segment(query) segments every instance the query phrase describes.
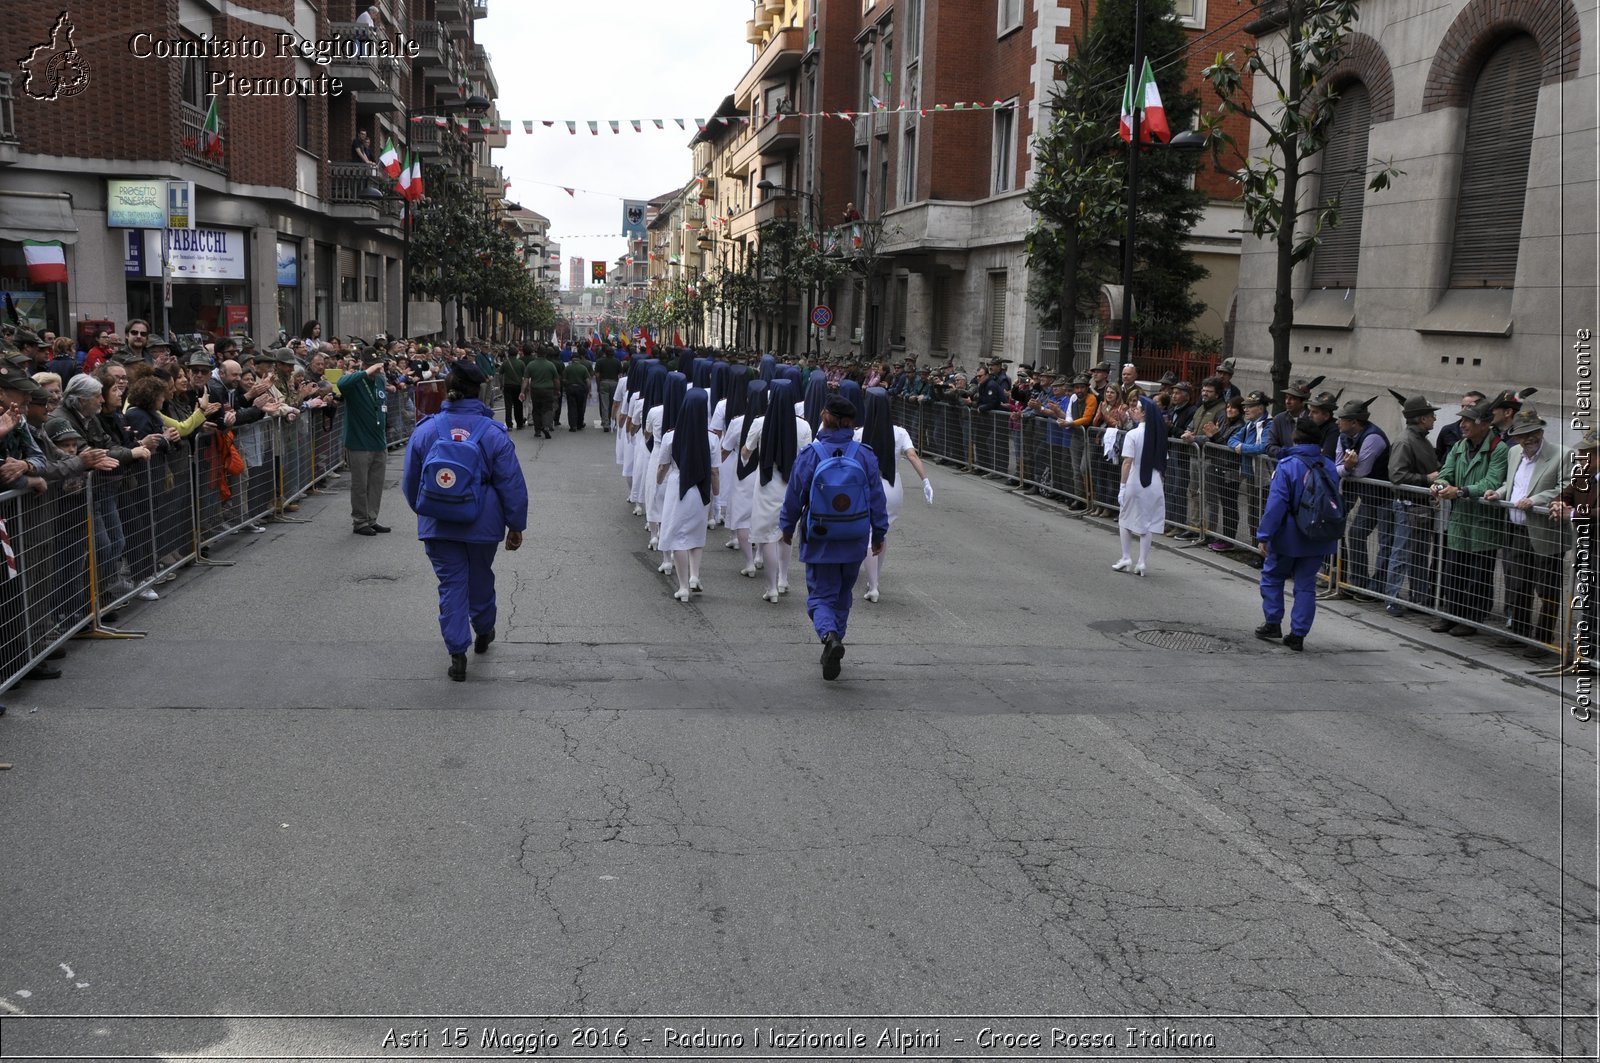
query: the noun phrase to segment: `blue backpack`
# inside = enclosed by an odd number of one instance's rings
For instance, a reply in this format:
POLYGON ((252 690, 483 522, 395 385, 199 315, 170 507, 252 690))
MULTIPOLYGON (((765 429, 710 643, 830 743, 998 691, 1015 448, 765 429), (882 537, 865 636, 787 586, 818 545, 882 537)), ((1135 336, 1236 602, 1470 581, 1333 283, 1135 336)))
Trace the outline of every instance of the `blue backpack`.
POLYGON ((440 521, 459 524, 471 524, 477 520, 482 510, 482 487, 489 482, 483 454, 478 444, 479 436, 491 419, 482 417, 479 424, 471 430, 456 424, 437 435, 423 460, 416 512, 440 521))
POLYGON ((814 444, 823 456, 813 474, 808 501, 808 538, 816 541, 839 542, 856 542, 868 540, 871 534, 870 513, 869 471, 858 455, 862 445, 853 441, 841 449, 834 450, 827 444, 819 442, 814 444))
POLYGON ((1295 524, 1303 537, 1314 542, 1328 542, 1342 538, 1346 521, 1346 508, 1338 485, 1329 475, 1321 461, 1307 466, 1301 479, 1299 496, 1294 515, 1295 524))

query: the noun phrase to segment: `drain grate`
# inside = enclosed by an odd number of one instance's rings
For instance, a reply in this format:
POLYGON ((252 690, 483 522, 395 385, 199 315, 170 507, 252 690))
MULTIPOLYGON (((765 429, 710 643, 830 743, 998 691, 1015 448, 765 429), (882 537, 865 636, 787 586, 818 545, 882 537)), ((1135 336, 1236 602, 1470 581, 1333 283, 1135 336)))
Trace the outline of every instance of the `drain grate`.
POLYGON ((1185 652, 1210 653, 1225 651, 1229 645, 1222 640, 1204 633, 1192 631, 1164 629, 1150 629, 1136 632, 1133 638, 1141 642, 1164 649, 1185 652))

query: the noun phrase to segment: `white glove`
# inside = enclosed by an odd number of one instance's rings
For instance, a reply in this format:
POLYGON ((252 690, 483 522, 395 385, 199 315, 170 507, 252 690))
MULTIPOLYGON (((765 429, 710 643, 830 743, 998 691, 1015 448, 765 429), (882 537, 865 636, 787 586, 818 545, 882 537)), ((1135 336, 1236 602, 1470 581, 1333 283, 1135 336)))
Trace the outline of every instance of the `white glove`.
POLYGON ((933 488, 929 479, 925 478, 922 481, 923 493, 927 504, 931 505, 933 502, 933 488))
POLYGON ((1128 491, 1127 484, 1123 484, 1119 489, 1117 500, 1119 508, 1125 508, 1128 491))

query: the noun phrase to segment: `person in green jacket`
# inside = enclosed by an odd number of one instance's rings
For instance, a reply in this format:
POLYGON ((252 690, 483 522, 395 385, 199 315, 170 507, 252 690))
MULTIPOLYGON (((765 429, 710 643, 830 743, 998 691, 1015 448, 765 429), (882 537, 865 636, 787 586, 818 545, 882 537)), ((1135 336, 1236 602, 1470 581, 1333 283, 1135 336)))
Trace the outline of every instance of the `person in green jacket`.
POLYGON ((525 364, 523 389, 531 403, 534 431, 546 439, 552 438, 550 431, 552 411, 559 395, 560 375, 560 366, 549 358, 544 348, 535 348, 534 356, 525 364))
POLYGON ((525 362, 518 348, 514 345, 509 348, 501 365, 500 372, 505 399, 506 414, 504 419, 508 429, 523 429, 526 423, 525 407, 520 394, 525 370, 525 362))
POLYGON ((565 365, 562 371, 563 383, 567 404, 569 432, 580 431, 584 426, 589 386, 592 370, 588 360, 582 353, 574 355, 570 362, 565 365))
POLYGON ((1486 401, 1461 411, 1462 439, 1451 448, 1430 491, 1450 505, 1442 570, 1442 602, 1445 616, 1460 619, 1440 619, 1430 630, 1461 636, 1476 634, 1492 607, 1494 596, 1493 574, 1496 555, 1505 540, 1507 518, 1500 504, 1483 496, 1501 487, 1506 481, 1510 451, 1493 433, 1493 413, 1486 401))
POLYGON ((383 353, 373 347, 360 352, 361 370, 347 372, 335 384, 345 407, 344 442, 350 475, 351 514, 354 533, 365 537, 390 532, 391 528, 378 523, 387 465, 387 390, 383 375, 385 366, 383 353))

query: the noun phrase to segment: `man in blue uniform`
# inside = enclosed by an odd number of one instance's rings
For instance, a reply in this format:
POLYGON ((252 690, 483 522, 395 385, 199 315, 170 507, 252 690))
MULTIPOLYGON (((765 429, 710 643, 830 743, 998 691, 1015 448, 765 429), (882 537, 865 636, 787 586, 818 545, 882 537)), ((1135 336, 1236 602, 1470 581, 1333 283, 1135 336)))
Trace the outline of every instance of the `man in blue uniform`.
POLYGON ((515 450, 505 426, 494 419, 493 410, 478 398, 488 378, 473 362, 465 360, 454 364, 447 379, 447 395, 439 413, 418 423, 406 449, 401 487, 408 504, 418 513, 418 532, 439 581, 440 626, 451 661, 448 674, 453 681, 465 681, 468 644, 479 654, 485 653, 495 638, 496 606, 493 560, 502 536, 509 552, 519 549, 527 518, 527 488, 515 450), (477 515, 470 523, 441 520, 418 511, 423 471, 436 439, 474 440, 481 454, 482 479, 477 488, 477 515))
MULTIPOLYGON (((821 662, 824 680, 835 680, 840 672, 852 590, 869 549, 875 555, 882 553, 888 529, 886 500, 876 456, 870 447, 862 446, 856 449, 856 457, 866 469, 870 537, 844 541, 822 540, 804 535, 799 558, 806 566, 808 592, 807 609, 822 647, 821 662)), ((820 462, 843 452, 854 440, 855 407, 847 400, 836 396, 825 404, 817 440, 797 454, 778 521, 783 543, 789 544, 809 505, 813 477, 820 462)))
POLYGON ((1337 494, 1338 476, 1333 462, 1321 452, 1321 429, 1308 417, 1297 422, 1291 445, 1280 458, 1271 479, 1265 510, 1255 535, 1264 560, 1259 583, 1265 622, 1255 629, 1255 637, 1266 640, 1282 638, 1284 646, 1300 652, 1314 620, 1316 608, 1316 580, 1324 559, 1336 550, 1339 539, 1313 540, 1301 533, 1296 517, 1306 476, 1319 466, 1333 486, 1330 493, 1337 494), (1281 625, 1285 612, 1284 583, 1292 579, 1294 586, 1294 601, 1289 634, 1283 635, 1281 625))

